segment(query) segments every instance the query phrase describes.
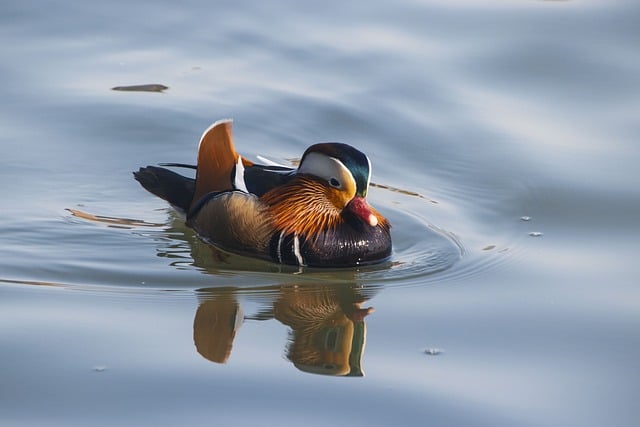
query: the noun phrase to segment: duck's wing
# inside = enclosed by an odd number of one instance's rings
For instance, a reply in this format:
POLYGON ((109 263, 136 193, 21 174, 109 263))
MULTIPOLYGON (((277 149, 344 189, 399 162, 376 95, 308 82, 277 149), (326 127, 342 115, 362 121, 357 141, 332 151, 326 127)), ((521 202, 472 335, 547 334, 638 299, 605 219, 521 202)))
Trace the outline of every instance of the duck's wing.
MULTIPOLYGON (((232 137, 232 120, 226 119, 214 123, 203 134, 199 143, 195 191, 192 203, 192 207, 205 195, 211 192, 218 192, 238 190, 254 194, 260 196, 271 189, 288 181, 293 175, 294 169, 281 166, 265 165, 256 164, 240 156, 235 149, 232 137)), ((176 164, 174 166, 191 167, 190 165, 176 164)))
POLYGON ((204 195, 213 192, 220 192, 232 190, 236 188, 235 172, 236 166, 243 167, 242 161, 234 146, 232 138, 232 122, 229 118, 215 122, 203 134, 199 142, 195 186, 195 190, 191 205, 192 209, 204 195))
POLYGON ((260 197, 267 192, 276 187, 283 185, 292 179, 296 169, 278 166, 265 166, 256 164, 249 167, 246 167, 244 171, 244 181, 248 192, 252 193, 260 197))
POLYGON ((237 183, 234 178, 236 170, 244 167, 243 161, 236 151, 232 140, 231 131, 232 120, 227 119, 216 122, 204 132, 199 142, 197 166, 175 163, 162 164, 165 166, 192 168, 196 169, 196 179, 185 177, 167 169, 154 166, 147 166, 134 173, 134 177, 146 189, 157 196, 167 201, 182 212, 189 212, 204 195, 213 192, 231 191, 238 188, 237 183))
POLYGON ((164 163, 160 166, 195 169, 196 173, 195 179, 183 176, 163 167, 147 166, 134 173, 135 178, 150 192, 167 201, 177 209, 193 218, 214 196, 230 191, 230 198, 235 199, 238 191, 255 195, 259 197, 270 190, 289 181, 294 174, 295 169, 280 166, 255 164, 239 155, 235 148, 232 137, 232 120, 226 119, 215 122, 203 134, 199 142, 197 165, 178 163, 164 163), (202 203, 206 199, 207 203, 202 203))

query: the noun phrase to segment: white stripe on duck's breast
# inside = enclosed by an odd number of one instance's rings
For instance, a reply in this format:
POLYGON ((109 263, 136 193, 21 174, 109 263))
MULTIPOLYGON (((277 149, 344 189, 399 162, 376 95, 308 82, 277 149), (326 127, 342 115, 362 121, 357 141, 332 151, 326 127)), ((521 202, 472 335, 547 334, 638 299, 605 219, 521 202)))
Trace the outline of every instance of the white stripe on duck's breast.
POLYGON ((299 266, 304 266, 305 264, 302 256, 300 250, 300 244, 298 234, 294 235, 293 244, 293 251, 295 255, 298 262, 299 266))
POLYGON ((296 234, 285 234, 285 232, 281 232, 273 235, 269 246, 269 252, 272 259, 282 264, 306 266, 306 263, 303 256, 305 240, 296 234))
POLYGON ((284 238, 284 232, 280 232, 278 241, 276 249, 276 251, 278 262, 282 264, 283 263, 282 256, 282 252, 281 248, 284 238))

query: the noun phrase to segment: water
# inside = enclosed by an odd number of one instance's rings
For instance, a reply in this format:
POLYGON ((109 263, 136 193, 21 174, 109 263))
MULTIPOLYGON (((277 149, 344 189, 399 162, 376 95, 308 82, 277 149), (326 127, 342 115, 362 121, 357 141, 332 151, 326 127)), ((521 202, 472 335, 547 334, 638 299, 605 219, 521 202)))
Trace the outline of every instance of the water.
POLYGON ((0 425, 325 425, 329 422, 354 425, 636 425, 639 417, 640 303, 637 234, 640 212, 638 122, 640 91, 640 8, 632 1, 501 1, 325 3, 321 7, 290 2, 116 2, 97 4, 59 1, 44 4, 16 2, 0 5, 1 66, 0 161, 0 425), (299 270, 217 253, 199 241, 162 201, 143 191, 130 174, 140 166, 162 162, 194 162, 199 135, 211 122, 233 116, 237 148, 250 158, 261 155, 284 162, 299 156, 310 143, 333 140, 348 142, 368 153, 374 168, 370 200, 393 224, 394 254, 389 264, 346 271, 299 270), (113 87, 147 84, 168 86, 163 92, 112 91, 113 87), (135 219, 118 223, 84 219, 66 209, 105 217, 135 219))

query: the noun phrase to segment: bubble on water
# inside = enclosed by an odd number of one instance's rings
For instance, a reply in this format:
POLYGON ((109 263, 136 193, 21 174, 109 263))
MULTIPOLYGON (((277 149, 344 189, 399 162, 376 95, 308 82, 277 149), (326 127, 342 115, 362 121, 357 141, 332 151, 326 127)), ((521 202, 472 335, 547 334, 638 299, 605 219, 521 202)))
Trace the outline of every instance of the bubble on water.
POLYGON ((521 221, 525 221, 526 222, 531 221, 532 218, 529 216, 521 216, 520 219, 521 221))
POLYGON ((431 356, 436 356, 442 354, 443 350, 442 349, 434 348, 427 348, 424 350, 424 354, 431 356))
POLYGON ((528 235, 532 237, 542 237, 543 235, 543 233, 541 232, 529 232, 528 235))

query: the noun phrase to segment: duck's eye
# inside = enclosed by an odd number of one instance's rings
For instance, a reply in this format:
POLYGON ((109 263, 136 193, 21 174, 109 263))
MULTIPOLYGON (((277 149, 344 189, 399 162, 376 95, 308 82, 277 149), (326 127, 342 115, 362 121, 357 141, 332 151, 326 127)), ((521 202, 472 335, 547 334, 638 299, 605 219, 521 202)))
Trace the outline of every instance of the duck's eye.
POLYGON ((335 178, 332 177, 329 181, 329 184, 334 187, 339 188, 340 188, 341 185, 339 180, 335 178))

